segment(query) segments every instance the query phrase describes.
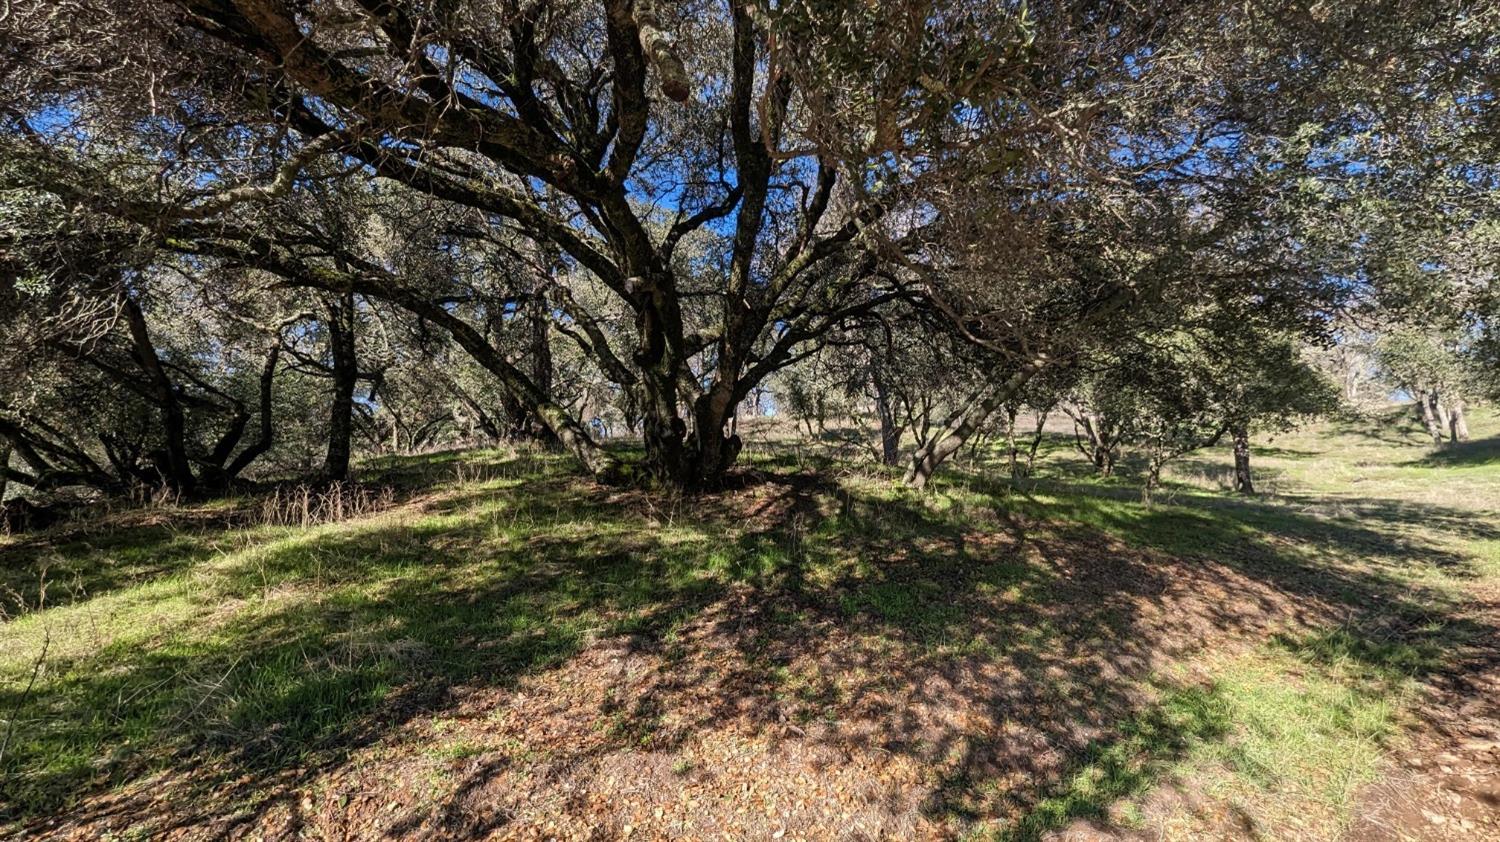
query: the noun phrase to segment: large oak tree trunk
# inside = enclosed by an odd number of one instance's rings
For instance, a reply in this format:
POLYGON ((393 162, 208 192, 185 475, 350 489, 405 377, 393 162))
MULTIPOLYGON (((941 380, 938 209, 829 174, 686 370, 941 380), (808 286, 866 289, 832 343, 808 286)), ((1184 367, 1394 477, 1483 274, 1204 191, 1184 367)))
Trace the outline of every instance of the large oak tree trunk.
POLYGON ((684 441, 687 431, 686 423, 679 414, 678 353, 681 347, 681 320, 675 296, 661 287, 669 281, 660 279, 648 280, 637 277, 631 279, 630 291, 642 299, 637 312, 638 344, 633 358, 639 370, 646 472, 652 477, 674 484, 687 483, 689 474, 684 441))
POLYGON ((694 448, 687 456, 689 460, 684 485, 690 488, 704 488, 713 486, 737 460, 743 443, 737 434, 724 435, 730 416, 739 398, 730 384, 721 381, 694 402, 694 448))
POLYGON ((355 303, 353 293, 345 293, 329 303, 327 316, 333 387, 329 418, 328 443, 324 462, 320 475, 325 481, 343 481, 348 477, 352 446, 354 397, 358 381, 358 370, 355 303))
POLYGON ((870 373, 875 395, 875 402, 880 428, 881 458, 883 465, 896 466, 900 460, 899 446, 901 430, 896 421, 894 408, 887 388, 878 366, 871 364, 870 373))
POLYGON ((531 367, 532 379, 542 393, 550 395, 553 389, 554 368, 546 302, 539 291, 533 293, 527 304, 527 318, 529 331, 531 367))
POLYGON ((1250 448, 1247 429, 1243 427, 1237 427, 1233 432, 1234 475, 1235 489, 1238 493, 1249 494, 1254 493, 1250 464, 1250 448))

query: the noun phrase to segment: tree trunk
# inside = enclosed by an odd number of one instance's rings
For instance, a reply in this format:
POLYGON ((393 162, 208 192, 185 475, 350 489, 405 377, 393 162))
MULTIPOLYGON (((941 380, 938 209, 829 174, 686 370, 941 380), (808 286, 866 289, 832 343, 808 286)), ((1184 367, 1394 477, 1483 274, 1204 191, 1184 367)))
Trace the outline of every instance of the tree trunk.
MULTIPOLYGON (((539 286, 527 300, 517 319, 523 322, 526 350, 517 364, 526 366, 526 374, 541 393, 550 397, 553 388, 554 370, 546 300, 539 286)), ((503 438, 514 441, 534 441, 550 447, 559 447, 560 439, 521 395, 505 394, 501 399, 505 417, 505 427, 503 438)), ((501 330, 492 328, 492 334, 502 334, 501 330)), ((493 325, 501 320, 497 317, 491 320, 493 325)))
POLYGON ((1091 463, 1096 474, 1103 477, 1111 476, 1117 459, 1115 435, 1106 422, 1099 414, 1080 406, 1075 408, 1065 407, 1064 411, 1074 421, 1075 446, 1091 463))
POLYGON ((1005 432, 1006 448, 1008 456, 1008 465, 1010 476, 1014 478, 1019 476, 1019 449, 1015 439, 1016 423, 1020 406, 1012 403, 1006 406, 1006 421, 1005 432))
POLYGON ((992 386, 970 403, 968 408, 952 417, 937 434, 912 454, 911 461, 904 478, 905 483, 917 489, 923 489, 937 468, 961 448, 998 407, 1015 395, 1032 376, 1034 369, 1028 367, 1014 373, 1002 383, 992 386))
POLYGON ((1417 403, 1421 418, 1428 432, 1435 444, 1441 444, 1444 436, 1443 428, 1439 424, 1433 408, 1434 393, 1423 390, 1416 393, 1417 403))
POLYGON ((742 448, 742 441, 737 434, 723 435, 731 413, 739 398, 730 382, 721 379, 705 394, 695 399, 693 408, 694 428, 694 448, 687 453, 681 482, 687 488, 704 488, 715 484, 735 462, 742 448))
POLYGON ((1093 463, 1096 473, 1103 478, 1112 476, 1116 460, 1116 454, 1112 447, 1102 446, 1096 446, 1093 458, 1093 463))
POLYGON ((1143 501, 1150 506, 1154 501, 1155 492, 1159 486, 1161 471, 1165 460, 1154 454, 1149 457, 1148 464, 1147 480, 1143 492, 1143 501))
POLYGON ((1037 454, 1042 441, 1046 422, 1050 413, 1050 409, 1046 410, 1037 410, 1037 415, 1032 437, 1027 453, 1022 475, 1028 477, 1032 474, 1037 454))
POLYGON ((489 438, 491 442, 497 442, 504 438, 501 428, 480 403, 455 383, 449 383, 452 392, 468 413, 471 419, 471 436, 474 429, 489 438))
POLYGON ((242 451, 224 471, 228 479, 233 480, 271 447, 274 438, 273 397, 272 391, 275 373, 281 350, 279 345, 273 345, 268 353, 259 382, 259 430, 257 440, 242 451))
POLYGON ((9 478, 6 471, 8 469, 12 448, 8 441, 0 441, 0 503, 4 502, 8 486, 9 478))
POLYGON ((553 388, 554 369, 549 327, 549 319, 546 302, 540 291, 536 291, 527 302, 527 315, 530 332, 530 351, 532 380, 543 394, 551 395, 553 388))
POLYGON ((326 481, 334 482, 347 480, 351 457, 354 407, 354 396, 358 381, 358 372, 355 301, 352 293, 345 293, 334 301, 330 301, 327 310, 333 389, 329 418, 328 444, 320 478, 326 481))
POLYGON ((1237 427, 1233 432, 1234 473, 1235 491, 1244 494, 1254 494, 1250 463, 1250 449, 1247 430, 1243 427, 1237 427))
POLYGON ((1430 406, 1434 419, 1433 435, 1435 444, 1442 444, 1450 429, 1450 416, 1446 405, 1438 392, 1432 391, 1429 397, 1430 406))
POLYGON ((123 296, 122 309, 126 317, 138 363, 146 373, 154 401, 162 412, 163 420, 164 452, 163 479, 177 492, 191 492, 195 485, 195 477, 192 471, 187 452, 185 415, 174 386, 163 367, 151 340, 143 312, 136 301, 128 295, 123 296))
POLYGON ((1466 405, 1462 398, 1457 398, 1450 403, 1449 418, 1450 441, 1454 443, 1469 440, 1469 432, 1466 421, 1465 413, 1466 405))
POLYGON ((979 453, 987 440, 985 439, 986 433, 982 428, 972 437, 970 442, 966 462, 971 466, 979 464, 979 453))
POLYGON ((891 402, 889 393, 877 365, 871 364, 870 374, 875 393, 876 408, 880 426, 881 460, 885 466, 895 466, 900 462, 899 444, 901 431, 896 422, 894 408, 891 402))
POLYGON ((678 413, 677 368, 668 357, 664 337, 651 308, 647 306, 637 319, 641 337, 635 359, 641 370, 643 433, 646 471, 649 475, 669 482, 682 483, 687 481, 684 439, 687 433, 686 424, 678 413))

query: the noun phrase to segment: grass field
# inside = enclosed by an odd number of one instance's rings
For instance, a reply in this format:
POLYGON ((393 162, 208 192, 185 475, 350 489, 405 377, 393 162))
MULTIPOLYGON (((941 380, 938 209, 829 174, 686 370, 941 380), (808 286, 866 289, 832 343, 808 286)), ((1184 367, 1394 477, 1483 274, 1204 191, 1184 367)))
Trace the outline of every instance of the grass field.
POLYGON ((594 487, 550 454, 486 450, 369 463, 364 482, 395 489, 360 515, 309 527, 265 525, 262 500, 122 510, 43 533, 0 538, 0 740, 0 832, 27 836, 401 838, 1039 838, 1055 832, 1086 838, 1400 838, 1500 838, 1493 768, 1496 708, 1469 696, 1500 664, 1500 417, 1477 413, 1472 443, 1436 451, 1400 416, 1328 423, 1257 444, 1258 497, 1229 495, 1228 453, 1205 453, 1175 465, 1154 505, 1142 504, 1136 477, 1090 478, 1062 435, 1049 440, 1036 477, 1012 482, 993 464, 959 465, 924 495, 802 444, 752 441, 741 486, 694 500, 594 487), (1393 786, 1431 788, 1431 801, 1396 803, 1393 786))

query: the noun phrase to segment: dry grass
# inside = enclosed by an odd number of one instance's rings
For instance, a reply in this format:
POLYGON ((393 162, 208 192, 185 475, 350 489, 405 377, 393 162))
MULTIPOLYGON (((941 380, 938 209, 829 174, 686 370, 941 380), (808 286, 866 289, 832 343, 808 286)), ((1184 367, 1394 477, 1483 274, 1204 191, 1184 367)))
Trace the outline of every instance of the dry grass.
POLYGON ((319 525, 367 517, 391 507, 396 499, 394 489, 389 486, 372 487, 346 482, 337 482, 332 484, 279 486, 261 498, 255 520, 256 525, 290 527, 305 529, 319 525))

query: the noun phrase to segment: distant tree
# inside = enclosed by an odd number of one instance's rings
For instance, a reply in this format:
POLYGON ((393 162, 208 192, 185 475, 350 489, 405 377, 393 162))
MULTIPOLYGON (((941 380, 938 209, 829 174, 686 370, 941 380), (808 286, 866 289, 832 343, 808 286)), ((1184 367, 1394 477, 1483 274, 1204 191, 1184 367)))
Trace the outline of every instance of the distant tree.
POLYGON ((1025 389, 1003 405, 1004 422, 1003 435, 1005 440, 1008 469, 1012 478, 1021 478, 1032 475, 1043 439, 1046 424, 1055 411, 1064 406, 1065 393, 1074 384, 1077 374, 1075 369, 1056 369, 1030 381, 1025 389), (1018 428, 1018 421, 1024 409, 1033 413, 1029 429, 1018 428))
POLYGON ((1226 335, 1182 335, 1126 359, 1113 376, 1120 381, 1113 392, 1110 414, 1124 415, 1125 438, 1145 452, 1147 462, 1145 492, 1148 500, 1159 485, 1163 466, 1186 453, 1217 444, 1227 433, 1233 444, 1235 491, 1247 494, 1255 492, 1250 463, 1250 431, 1257 429, 1280 433, 1301 421, 1327 413, 1336 405, 1337 394, 1333 386, 1306 361, 1292 338, 1274 334, 1249 338, 1242 332, 1226 335))
POLYGON ((1333 410, 1338 400, 1337 388, 1311 364, 1300 336, 1285 332, 1248 313, 1220 305, 1199 314, 1185 328, 1152 337, 1088 359, 1064 406, 1075 421, 1075 441, 1100 475, 1112 474, 1122 446, 1138 449, 1146 459, 1144 496, 1149 500, 1159 486, 1163 468, 1173 460, 1229 437, 1233 444, 1235 489, 1243 494, 1255 492, 1250 463, 1250 434, 1255 431, 1278 433, 1333 410))
POLYGON ((1341 402, 1352 409, 1371 404, 1384 405, 1388 395, 1381 391, 1380 373, 1375 346, 1377 337, 1373 331, 1348 313, 1341 313, 1335 320, 1327 344, 1308 348, 1315 366, 1340 386, 1341 402))
MULTIPOLYGON (((131 484, 164 485, 180 493, 223 490, 269 449, 273 441, 272 386, 278 367, 279 347, 263 333, 205 345, 191 321, 168 321, 153 314, 182 305, 169 278, 118 270, 101 277, 69 279, 86 285, 91 294, 79 304, 99 318, 55 321, 24 370, 7 382, 0 396, 0 435, 7 439, 25 468, 4 467, 9 479, 42 491, 64 485, 91 485, 114 490, 131 484), (152 322, 175 329, 152 329, 152 322)), ((28 297, 51 297, 46 293, 22 293, 28 297)))
POLYGON ((828 359, 817 353, 798 364, 781 370, 774 382, 780 406, 790 418, 804 426, 807 438, 816 439, 825 434, 829 420, 836 416, 847 416, 851 407, 842 373, 830 365, 828 359))
POLYGON ((1124 425, 1133 414, 1133 408, 1118 402, 1119 390, 1131 388, 1127 378, 1123 378, 1110 368, 1100 372, 1091 372, 1079 378, 1061 403, 1062 410, 1073 423, 1075 447, 1089 462, 1098 476, 1107 477, 1113 474, 1126 432, 1124 425))
POLYGON ((921 310, 904 306, 884 313, 859 331, 857 348, 863 353, 849 358, 851 365, 864 367, 864 371, 851 371, 850 381, 859 385, 872 400, 879 425, 880 462, 891 467, 900 464, 902 442, 910 439, 920 442, 928 438, 939 413, 951 409, 981 387, 985 368, 979 361, 983 354, 921 310))
MULTIPOLYGON (((1496 369, 1486 363, 1486 349, 1494 322, 1491 295, 1500 266, 1500 227, 1491 216, 1500 206, 1500 200, 1469 173, 1457 176, 1438 173, 1411 184, 1397 178, 1385 183, 1365 185, 1369 215, 1366 239, 1359 251, 1373 288, 1359 303, 1360 318, 1374 331, 1374 358, 1390 388, 1409 394, 1435 444, 1468 439, 1466 412, 1468 402, 1494 392, 1496 369)), ((1500 180, 1500 167, 1491 176, 1500 180)))
POLYGON ((1227 425, 1233 448, 1235 491, 1246 494, 1255 493, 1250 461, 1251 453, 1250 434, 1257 430, 1273 434, 1287 431, 1306 421, 1331 414, 1339 404, 1338 388, 1309 361, 1308 349, 1295 337, 1275 334, 1226 350, 1225 364, 1216 367, 1214 388, 1222 393, 1227 425))
POLYGON ((1408 327, 1397 327, 1382 336, 1376 346, 1379 362, 1394 386, 1410 395, 1425 427, 1435 444, 1442 444, 1446 439, 1455 442, 1468 439, 1465 395, 1474 393, 1477 378, 1472 370, 1473 362, 1452 335, 1444 336, 1439 332, 1408 327))

